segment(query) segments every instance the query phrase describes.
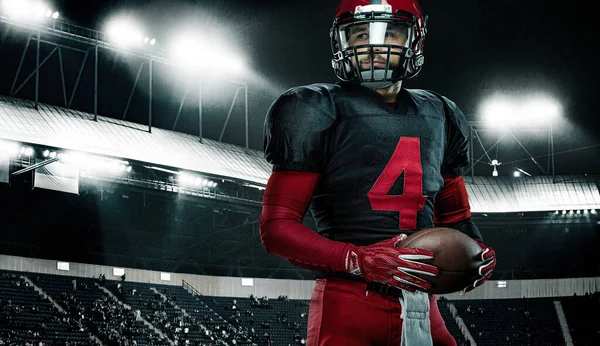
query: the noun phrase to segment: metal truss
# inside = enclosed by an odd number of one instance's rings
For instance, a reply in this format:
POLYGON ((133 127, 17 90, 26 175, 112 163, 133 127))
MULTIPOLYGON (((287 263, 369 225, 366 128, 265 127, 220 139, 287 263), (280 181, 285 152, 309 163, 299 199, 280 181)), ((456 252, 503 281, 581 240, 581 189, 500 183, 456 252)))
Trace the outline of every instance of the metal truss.
MULTIPOLYGON (((141 59, 143 61, 138 68, 136 77, 121 117, 125 120, 141 74, 145 68, 149 78, 148 111, 148 132, 152 132, 152 112, 154 64, 158 63, 171 67, 176 67, 177 63, 169 59, 166 53, 160 48, 148 45, 145 49, 135 49, 127 50, 111 44, 105 33, 82 27, 58 20, 52 22, 52 25, 25 23, 0 15, 0 22, 6 25, 0 46, 4 43, 11 28, 15 28, 28 34, 25 46, 22 53, 19 65, 15 74, 10 92, 10 96, 16 96, 29 81, 35 77, 35 108, 38 109, 39 103, 40 81, 40 68, 44 66, 53 55, 58 54, 64 106, 70 108, 79 86, 83 71, 88 64, 88 60, 92 60, 94 74, 93 91, 94 103, 93 107, 94 121, 98 120, 98 61, 100 52, 105 51, 110 54, 120 54, 141 59), (74 86, 68 99, 65 83, 65 77, 62 53, 65 49, 81 53, 83 57, 74 86), (21 81, 19 77, 31 43, 35 43, 35 69, 31 72, 21 81), (49 54, 43 57, 39 56, 41 44, 54 47, 49 54)), ((240 80, 224 74, 217 79, 236 85, 236 90, 218 141, 222 141, 223 135, 228 125, 234 106, 238 100, 239 94, 243 91, 245 135, 245 151, 249 151, 249 130, 248 85, 247 81, 240 80)), ((199 101, 197 105, 199 126, 198 131, 198 141, 203 142, 203 131, 202 127, 203 119, 203 81, 200 76, 197 81, 199 101)), ((177 114, 171 129, 175 129, 189 91, 186 86, 183 93, 177 114)))
MULTIPOLYGON (((283 268, 277 261, 262 258, 265 256, 249 243, 260 244, 257 221, 261 203, 261 194, 252 195, 239 191, 226 191, 207 188, 188 188, 179 186, 165 179, 131 174, 124 177, 88 175, 83 179, 106 185, 118 184, 122 189, 141 192, 150 198, 170 192, 181 200, 191 201, 196 205, 202 205, 212 212, 212 207, 222 211, 231 208, 235 214, 248 214, 251 221, 235 218, 221 224, 206 225, 206 232, 190 243, 189 252, 195 251, 206 252, 207 258, 195 263, 183 263, 177 256, 159 259, 149 255, 148 249, 144 250, 139 242, 131 241, 123 242, 132 245, 124 251, 111 251, 91 255, 108 258, 112 263, 123 263, 130 258, 124 253, 132 253, 137 265, 148 267, 168 264, 174 272, 185 266, 197 273, 223 274, 227 271, 234 276, 266 276, 274 270, 281 272, 297 272, 295 268, 283 268), (238 264, 234 265, 226 260, 235 255, 238 264)), ((160 48, 147 46, 146 49, 125 50, 110 44, 104 33, 55 20, 51 25, 35 25, 16 21, 0 15, 0 21, 5 27, 0 33, 0 48, 5 44, 8 34, 12 31, 22 35, 25 43, 10 87, 10 96, 20 96, 28 83, 35 83, 34 107, 39 110, 40 78, 47 78, 39 71, 45 66, 60 71, 61 102, 65 108, 71 109, 75 97, 81 88, 84 72, 93 69, 93 119, 98 122, 98 105, 99 56, 104 53, 140 59, 132 86, 122 113, 117 113, 123 121, 127 118, 135 91, 144 72, 148 77, 148 132, 152 132, 154 114, 152 108, 154 71, 157 63, 173 67, 177 64, 170 60, 160 48), (73 66, 74 83, 65 80, 65 66, 62 55, 66 50, 78 53, 81 58, 79 65, 73 66), (31 71, 25 71, 25 62, 35 53, 35 68, 31 71), (72 85, 72 89, 68 90, 67 85, 72 85), (55 59, 59 64, 53 66, 55 59)), ((218 78, 235 86, 235 92, 218 139, 222 141, 237 102, 244 102, 245 130, 245 150, 249 151, 248 106, 248 83, 223 75, 218 78)), ((198 90, 198 140, 203 141, 203 81, 199 77, 193 88, 198 90)), ((17 171, 12 172, 12 176, 19 176, 56 161, 57 157, 37 163, 21 162, 17 171)), ((192 87, 185 84, 171 129, 175 130, 192 87)), ((117 229, 107 229, 104 233, 110 243, 117 244, 127 232, 117 229)), ((144 245, 158 251, 165 239, 184 235, 156 236, 155 242, 144 245)), ((110 194, 101 189, 101 200, 108 201, 110 194)), ((179 221, 184 225, 194 220, 179 221)), ((138 232, 133 235, 149 237, 138 232)), ((301 278, 302 274, 293 274, 301 278)))
MULTIPOLYGON (((104 174, 95 174, 87 173, 84 179, 108 183, 117 183, 121 185, 144 190, 153 190, 173 193, 182 196, 188 195, 192 198, 200 198, 215 201, 220 201, 234 203, 240 207, 259 208, 262 204, 262 194, 258 193, 255 194, 245 193, 241 191, 219 189, 207 187, 185 187, 163 178, 145 176, 140 174, 132 173, 123 176, 104 174)), ((12 176, 21 175, 60 160, 57 156, 37 163, 11 160, 11 164, 15 167, 23 167, 11 173, 12 176)))
POLYGON ((492 165, 492 159, 489 154, 493 149, 497 149, 500 144, 510 138, 516 141, 521 149, 527 154, 529 158, 539 169, 545 175, 555 176, 555 167, 554 160, 555 158, 553 132, 553 127, 551 123, 547 126, 540 126, 532 128, 509 128, 502 130, 487 125, 483 122, 477 121, 470 122, 471 136, 469 142, 470 162, 470 166, 465 175, 469 174, 475 176, 475 166, 485 160, 487 165, 492 165), (525 133, 531 133, 538 132, 547 133, 548 152, 544 156, 548 157, 546 169, 540 164, 532 154, 520 140, 518 134, 525 133), (487 148, 483 143, 480 134, 485 132, 490 132, 501 133, 500 137, 491 145, 487 148), (484 152, 476 159, 475 158, 475 141, 484 152))

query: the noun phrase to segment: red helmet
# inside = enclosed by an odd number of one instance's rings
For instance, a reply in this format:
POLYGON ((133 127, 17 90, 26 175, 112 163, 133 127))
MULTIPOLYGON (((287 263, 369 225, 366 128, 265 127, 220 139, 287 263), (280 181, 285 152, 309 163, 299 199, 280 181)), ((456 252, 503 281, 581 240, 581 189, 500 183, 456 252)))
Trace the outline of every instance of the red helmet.
POLYGON ((374 87, 380 87, 392 84, 397 81, 411 78, 417 75, 420 71, 424 62, 423 49, 427 18, 423 13, 417 0, 342 0, 337 10, 330 34, 333 55, 332 66, 338 78, 344 81, 354 82, 374 87))

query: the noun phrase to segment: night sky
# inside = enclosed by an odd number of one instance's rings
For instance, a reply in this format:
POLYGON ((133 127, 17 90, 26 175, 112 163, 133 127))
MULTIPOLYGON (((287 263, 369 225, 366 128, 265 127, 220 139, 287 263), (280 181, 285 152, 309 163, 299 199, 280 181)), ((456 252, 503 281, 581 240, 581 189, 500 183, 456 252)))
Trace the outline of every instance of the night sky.
MULTIPOLYGON (((600 131, 594 107, 597 90, 592 77, 597 74, 596 57, 590 53, 598 37, 593 37, 592 22, 586 18, 590 10, 580 6, 584 1, 482 0, 421 0, 421 6, 430 17, 425 47, 425 66, 418 77, 405 83, 405 87, 435 90, 455 101, 470 120, 478 120, 478 106, 485 97, 497 92, 523 95, 535 92, 542 92, 556 98, 563 106, 565 119, 555 128, 556 174, 600 174, 600 165, 597 158, 600 154, 600 131)), ((251 146, 261 150, 262 124, 266 110, 279 93, 290 87, 319 82, 337 82, 330 65, 331 55, 329 31, 338 1, 326 0, 291 1, 276 0, 148 1, 117 0, 105 1, 68 0, 53 2, 64 20, 80 25, 101 30, 106 19, 113 15, 126 11, 135 15, 152 33, 159 44, 165 45, 173 33, 184 24, 196 27, 199 33, 208 33, 214 30, 227 36, 237 49, 245 53, 252 75, 261 77, 262 82, 251 87, 249 102, 253 104, 251 118, 251 146)), ((536 174, 543 174, 527 159, 529 154, 508 140, 492 153, 503 162, 517 161, 522 168, 536 174)), ((548 153, 547 142, 524 132, 519 138, 533 156, 542 156, 548 153)), ((497 134, 482 134, 482 142, 485 146, 495 142, 497 134)))

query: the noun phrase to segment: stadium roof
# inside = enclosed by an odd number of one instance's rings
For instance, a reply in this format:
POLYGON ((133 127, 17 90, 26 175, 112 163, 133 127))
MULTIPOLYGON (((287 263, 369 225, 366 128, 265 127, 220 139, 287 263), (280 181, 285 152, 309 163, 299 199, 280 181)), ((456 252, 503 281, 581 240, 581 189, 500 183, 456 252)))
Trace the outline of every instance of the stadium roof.
POLYGON ((32 107, 32 102, 0 95, 0 138, 27 143, 77 151, 193 171, 261 184, 265 184, 271 172, 271 165, 264 160, 262 152, 255 150, 246 150, 241 147, 204 138, 201 144, 197 136, 153 127, 151 134, 147 126, 112 118, 98 116, 98 122, 94 121, 93 115, 74 110, 40 103, 39 111, 32 107))
POLYGON ((596 209, 600 208, 600 194, 594 177, 582 175, 578 176, 538 176, 514 178, 483 176, 466 176, 465 180, 472 211, 485 213, 490 212, 525 212, 548 211, 562 211, 596 209))
MULTIPOLYGON (((196 136, 154 127, 151 134, 147 126, 117 119, 99 116, 96 123, 91 114, 40 103, 39 111, 33 108, 30 101, 0 96, 0 138, 32 144, 79 151, 139 162, 210 174, 258 184, 266 184, 271 172, 271 165, 264 160, 262 152, 255 150, 246 150, 241 147, 208 139, 199 140, 196 136)), ((600 194, 594 177, 580 176, 538 176, 515 178, 484 176, 465 176, 472 212, 510 212, 600 209, 600 194)))

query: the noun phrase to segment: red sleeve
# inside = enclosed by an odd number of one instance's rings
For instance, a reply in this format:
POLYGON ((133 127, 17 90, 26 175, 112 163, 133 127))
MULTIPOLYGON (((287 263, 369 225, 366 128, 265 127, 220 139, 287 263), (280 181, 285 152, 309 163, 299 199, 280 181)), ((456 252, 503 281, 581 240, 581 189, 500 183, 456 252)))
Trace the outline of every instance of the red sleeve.
POLYGON ((352 245, 327 239, 302 224, 302 221, 307 210, 318 182, 319 175, 315 173, 284 171, 276 171, 271 176, 264 192, 262 213, 260 217, 260 233, 263 246, 267 252, 286 258, 295 265, 300 267, 314 270, 330 272, 335 271, 345 271, 346 254, 352 245))
POLYGON ((448 224, 462 221, 471 217, 470 205, 466 188, 463 177, 459 176, 460 177, 448 178, 444 178, 444 185, 436 197, 434 207, 434 224, 448 224))

